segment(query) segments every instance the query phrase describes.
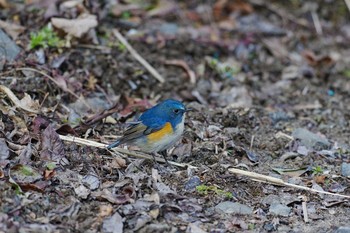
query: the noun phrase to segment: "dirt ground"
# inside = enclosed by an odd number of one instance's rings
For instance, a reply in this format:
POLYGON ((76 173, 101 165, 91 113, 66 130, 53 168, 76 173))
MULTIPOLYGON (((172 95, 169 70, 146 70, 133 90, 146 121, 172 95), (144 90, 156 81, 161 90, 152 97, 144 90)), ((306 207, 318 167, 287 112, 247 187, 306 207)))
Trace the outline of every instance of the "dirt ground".
POLYGON ((0 232, 189 232, 350 232, 350 126, 350 40, 349 7, 344 0, 304 1, 295 0, 281 1, 240 0, 182 1, 79 1, 41 0, 12 1, 0 0, 1 57, 0 72, 0 232), (133 147, 122 147, 114 151, 107 151, 100 143, 109 144, 121 135, 127 126, 127 121, 135 121, 142 111, 168 98, 180 100, 194 110, 187 114, 183 139, 167 152, 171 165, 139 157, 145 155, 133 147), (231 168, 258 173, 292 184, 332 194, 326 194, 260 181, 232 172, 231 168), (118 37, 118 33, 128 40, 133 49, 161 75, 160 79, 143 66, 118 37), (74 136, 87 141, 69 141, 74 136))

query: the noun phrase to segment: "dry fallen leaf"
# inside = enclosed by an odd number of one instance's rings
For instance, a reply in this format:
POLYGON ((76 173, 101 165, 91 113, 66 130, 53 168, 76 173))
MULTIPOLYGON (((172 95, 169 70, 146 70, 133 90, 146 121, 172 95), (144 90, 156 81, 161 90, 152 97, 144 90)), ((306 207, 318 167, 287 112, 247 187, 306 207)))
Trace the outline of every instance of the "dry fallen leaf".
POLYGON ((57 164, 66 165, 68 162, 66 158, 65 157, 65 152, 63 143, 59 136, 51 125, 49 125, 43 132, 41 137, 42 141, 42 150, 40 153, 41 160, 42 159, 55 162, 57 164))
POLYGON ((71 19, 57 18, 53 17, 50 22, 54 25, 53 26, 59 29, 61 29, 68 34, 78 38, 80 38, 91 29, 97 26, 98 24, 97 19, 98 18, 94 15, 85 14, 80 16, 76 19, 71 19))
POLYGON ((5 22, 7 21, 0 20, 0 28, 4 29, 5 32, 12 37, 13 40, 16 40, 18 36, 19 35, 23 32, 25 31, 25 27, 23 27, 17 24, 11 23, 5 22))
POLYGON ((36 109, 32 109, 31 106, 39 106, 39 104, 32 100, 31 100, 30 96, 28 97, 26 93, 26 96, 21 100, 19 100, 15 94, 8 88, 6 86, 0 85, 0 92, 4 92, 8 97, 14 103, 17 108, 20 108, 30 113, 38 113, 38 110, 36 109))
POLYGON ((40 109, 40 105, 38 101, 39 100, 32 100, 32 99, 29 94, 25 93, 24 92, 24 96, 20 101, 21 106, 25 106, 27 108, 31 109, 35 111, 38 111, 40 109))

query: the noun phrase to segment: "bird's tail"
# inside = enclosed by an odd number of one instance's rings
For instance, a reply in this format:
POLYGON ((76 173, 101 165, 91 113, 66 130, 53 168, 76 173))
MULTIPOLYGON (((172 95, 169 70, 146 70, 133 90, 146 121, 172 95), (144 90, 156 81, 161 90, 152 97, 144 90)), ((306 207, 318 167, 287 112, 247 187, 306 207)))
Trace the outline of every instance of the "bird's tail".
POLYGON ((118 140, 116 141, 111 144, 107 146, 107 149, 111 149, 120 145, 122 143, 120 142, 122 141, 118 140))

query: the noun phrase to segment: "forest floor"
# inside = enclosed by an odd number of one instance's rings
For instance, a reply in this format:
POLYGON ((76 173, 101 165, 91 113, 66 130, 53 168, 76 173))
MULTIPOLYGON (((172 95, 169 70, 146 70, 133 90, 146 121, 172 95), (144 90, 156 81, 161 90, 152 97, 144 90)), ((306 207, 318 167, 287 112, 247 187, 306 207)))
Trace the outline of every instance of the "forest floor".
POLYGON ((0 232, 270 232, 350 232, 350 126, 350 38, 349 9, 343 0, 305 1, 219 0, 159 1, 64 1, 50 0, 0 1, 0 162, 0 232), (175 162, 171 165, 132 155, 137 148, 126 148, 109 151, 92 142, 109 144, 121 135, 128 121, 134 121, 141 112, 167 98, 180 100, 194 110, 187 114, 183 139, 168 151, 168 160, 175 162), (253 172, 282 180, 288 183, 334 194, 322 194, 296 188, 259 181, 233 172, 232 168, 253 172), (128 46, 120 40, 120 35, 127 40, 137 53, 156 70, 153 74, 130 52, 128 46), (66 140, 72 137, 87 139, 85 142, 66 140))

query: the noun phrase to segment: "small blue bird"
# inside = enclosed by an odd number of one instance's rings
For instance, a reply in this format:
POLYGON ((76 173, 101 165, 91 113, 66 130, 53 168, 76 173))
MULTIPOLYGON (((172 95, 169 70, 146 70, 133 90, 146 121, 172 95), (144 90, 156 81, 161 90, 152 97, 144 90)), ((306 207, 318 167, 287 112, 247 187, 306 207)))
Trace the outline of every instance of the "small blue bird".
POLYGON ((160 152, 163 156, 166 154, 166 150, 175 144, 183 134, 184 128, 185 113, 190 109, 186 109, 185 105, 176 100, 168 99, 145 111, 139 118, 138 121, 133 123, 127 128, 122 137, 107 147, 109 149, 116 147, 122 144, 137 145, 142 151, 153 154, 160 152))

